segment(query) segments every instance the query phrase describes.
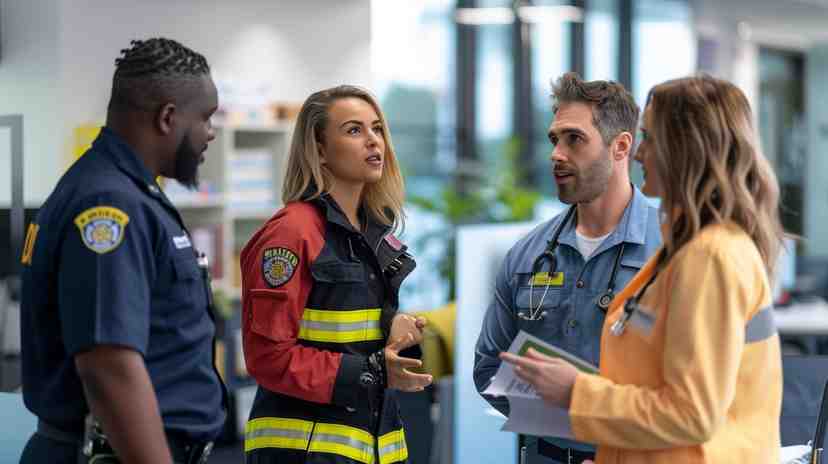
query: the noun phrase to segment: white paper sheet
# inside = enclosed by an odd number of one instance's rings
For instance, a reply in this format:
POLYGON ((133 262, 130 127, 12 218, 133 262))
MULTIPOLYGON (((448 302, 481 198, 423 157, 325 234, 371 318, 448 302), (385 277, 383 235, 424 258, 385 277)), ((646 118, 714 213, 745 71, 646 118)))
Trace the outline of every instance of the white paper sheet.
POLYGON ((509 397, 510 416, 501 430, 535 436, 547 436, 574 439, 567 410, 546 405, 540 398, 534 399, 518 397, 509 397))
MULTIPOLYGON (((573 438, 568 411, 564 409, 550 406, 544 403, 532 386, 522 381, 515 375, 511 364, 503 362, 500 366, 490 385, 483 393, 494 396, 506 396, 510 405, 510 413, 508 419, 501 430, 536 436, 550 436, 566 438, 573 438)), ((545 354, 562 358, 570 362, 583 371, 597 373, 597 368, 569 353, 553 346, 521 330, 509 347, 509 352, 518 355, 525 353, 528 348, 532 347, 545 354)))

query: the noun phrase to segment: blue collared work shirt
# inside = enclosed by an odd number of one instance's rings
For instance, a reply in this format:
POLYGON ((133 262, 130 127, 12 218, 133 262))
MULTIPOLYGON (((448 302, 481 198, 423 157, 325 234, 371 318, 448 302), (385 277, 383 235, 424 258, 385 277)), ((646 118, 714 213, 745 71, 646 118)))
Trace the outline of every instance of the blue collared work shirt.
MULTIPOLYGON (((551 284, 545 297, 546 285, 534 285, 532 303, 536 308, 543 299, 540 311, 547 311, 541 320, 529 321, 518 317, 519 312, 530 314, 530 282, 534 260, 542 254, 565 216, 565 212, 540 225, 514 245, 507 254, 496 278, 494 297, 487 310, 475 351, 474 380, 479 393, 486 389, 500 364, 499 353, 506 350, 521 329, 567 351, 597 366, 599 360, 600 338, 605 316, 597 304, 599 298, 607 291, 619 248, 624 243, 624 250, 617 271, 614 293, 620 292, 661 244, 659 212, 635 186, 633 196, 616 228, 585 261, 576 246, 576 215, 562 228, 556 253, 558 265, 557 270, 563 273, 563 282, 551 284)), ((595 449, 591 445, 556 438, 547 440, 560 447, 587 450, 595 449)), ((489 403, 503 413, 508 415, 508 403, 506 399, 483 396, 489 403)), ((542 270, 548 270, 548 261, 542 270)))
POLYGON ((131 348, 143 356, 157 399, 165 428, 196 441, 212 440, 220 433, 227 415, 223 407, 223 386, 213 363, 215 326, 209 305, 207 284, 181 216, 159 188, 148 169, 122 138, 105 127, 89 151, 68 170, 38 213, 35 223, 31 225, 23 258, 23 280, 21 317, 23 394, 26 406, 43 421, 68 431, 81 431, 88 406, 73 357, 98 345, 109 344, 131 348))

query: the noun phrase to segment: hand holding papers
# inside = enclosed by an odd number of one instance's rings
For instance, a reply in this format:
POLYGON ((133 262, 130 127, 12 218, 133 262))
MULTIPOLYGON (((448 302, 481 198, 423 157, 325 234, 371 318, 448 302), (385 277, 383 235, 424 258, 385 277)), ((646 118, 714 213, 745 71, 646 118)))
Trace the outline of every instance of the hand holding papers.
MULTIPOLYGON (((484 393, 498 396, 536 398, 543 395, 539 395, 530 383, 520 379, 515 373, 514 364, 523 364, 529 350, 533 350, 548 358, 557 358, 562 359, 581 371, 594 374, 598 372, 597 368, 589 363, 559 348, 553 346, 521 330, 513 341, 509 348, 508 353, 501 356, 508 362, 501 364, 490 385, 484 393)), ((524 371, 529 370, 523 367, 524 371)))
MULTIPOLYGON (((525 356, 530 348, 549 357, 563 359, 583 372, 597 373, 596 367, 565 351, 552 346, 533 336, 521 331, 512 343, 508 352, 513 356, 505 355, 503 359, 510 362, 502 363, 491 384, 483 393, 498 396, 505 396, 509 399, 510 409, 509 419, 504 425, 503 430, 539 436, 554 436, 572 438, 572 434, 567 410, 562 407, 551 406, 545 402, 530 383, 518 377, 515 373, 513 362, 521 362, 520 356, 525 356)), ((532 368, 521 367, 523 377, 529 376, 541 380, 542 385, 550 384, 553 388, 555 382, 561 380, 566 383, 566 379, 548 378, 548 371, 537 371, 532 368)), ((570 375, 574 380, 575 370, 568 366, 563 366, 561 373, 570 375)))

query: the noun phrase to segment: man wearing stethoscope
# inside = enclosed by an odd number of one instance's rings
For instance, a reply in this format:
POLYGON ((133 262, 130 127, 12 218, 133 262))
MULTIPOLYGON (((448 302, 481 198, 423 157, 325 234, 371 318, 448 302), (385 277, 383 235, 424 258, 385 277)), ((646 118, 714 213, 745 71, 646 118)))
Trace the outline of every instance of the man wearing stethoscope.
MULTIPOLYGON (((582 81, 576 73, 566 73, 552 88, 555 118, 547 133, 552 144, 553 172, 560 200, 571 206, 563 213, 540 225, 514 245, 505 258, 496 279, 495 294, 488 308, 476 347, 474 377, 478 391, 484 391, 500 364, 499 353, 507 350, 517 333, 523 330, 597 365, 599 360, 600 336, 606 310, 615 293, 623 288, 661 244, 658 211, 629 180, 629 166, 640 111, 630 93, 620 84, 609 81, 582 81)), ((552 437, 522 439, 521 459, 528 464, 577 463, 594 458, 594 447, 588 444, 552 437)), ((496 409, 508 415, 507 399, 483 396, 496 409)))

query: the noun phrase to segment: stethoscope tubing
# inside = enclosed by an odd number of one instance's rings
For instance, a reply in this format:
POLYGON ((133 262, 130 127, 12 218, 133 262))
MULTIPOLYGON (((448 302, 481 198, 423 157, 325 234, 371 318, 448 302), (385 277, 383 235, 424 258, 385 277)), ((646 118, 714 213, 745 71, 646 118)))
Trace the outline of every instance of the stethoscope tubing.
MULTIPOLYGON (((557 258, 556 253, 559 243, 559 237, 563 230, 570 221, 576 210, 577 205, 572 205, 561 222, 556 228, 552 238, 548 241, 545 249, 533 262, 529 285, 530 285, 529 300, 529 317, 523 312, 519 312, 517 317, 529 321, 539 321, 545 317, 546 312, 541 309, 549 290, 550 284, 549 280, 557 272, 557 258), (533 303, 534 286, 535 276, 542 270, 544 261, 550 262, 545 289, 536 308, 533 303)), ((607 289, 599 298, 596 304, 605 315, 614 295, 617 273, 626 243, 622 241, 618 252, 615 258, 607 289)))

